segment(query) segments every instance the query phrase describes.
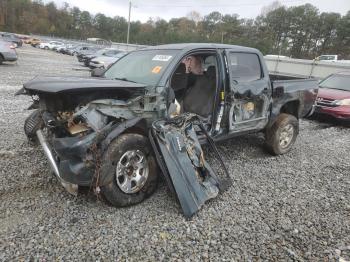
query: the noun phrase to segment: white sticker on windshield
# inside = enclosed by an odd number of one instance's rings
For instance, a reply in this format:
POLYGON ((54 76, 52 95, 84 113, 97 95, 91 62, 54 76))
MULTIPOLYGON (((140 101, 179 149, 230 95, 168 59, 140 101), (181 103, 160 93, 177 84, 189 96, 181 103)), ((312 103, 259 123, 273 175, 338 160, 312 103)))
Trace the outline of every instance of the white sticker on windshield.
POLYGON ((173 57, 169 55, 157 55, 155 56, 154 56, 152 60, 155 61, 161 61, 166 62, 168 61, 173 57))

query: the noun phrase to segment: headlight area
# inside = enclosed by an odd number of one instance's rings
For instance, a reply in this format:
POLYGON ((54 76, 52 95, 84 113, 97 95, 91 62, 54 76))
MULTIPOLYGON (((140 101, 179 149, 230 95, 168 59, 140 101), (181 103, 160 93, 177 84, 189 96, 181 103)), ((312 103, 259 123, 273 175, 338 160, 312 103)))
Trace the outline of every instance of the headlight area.
POLYGON ((350 98, 348 99, 338 100, 334 101, 334 104, 338 106, 350 106, 350 98))

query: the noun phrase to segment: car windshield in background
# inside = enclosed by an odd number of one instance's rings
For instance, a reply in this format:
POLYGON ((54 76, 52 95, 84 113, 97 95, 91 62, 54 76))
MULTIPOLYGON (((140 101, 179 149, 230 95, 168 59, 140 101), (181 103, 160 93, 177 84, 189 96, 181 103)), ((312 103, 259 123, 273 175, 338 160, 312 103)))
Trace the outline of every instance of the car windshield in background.
POLYGON ((322 88, 338 89, 341 90, 350 91, 350 75, 333 75, 327 78, 318 85, 322 88))
POLYGON ((135 82, 148 85, 155 85, 157 84, 166 68, 174 57, 178 51, 176 50, 144 50, 133 52, 125 56, 119 60, 105 72, 105 77, 109 79, 116 79, 128 81, 135 82))

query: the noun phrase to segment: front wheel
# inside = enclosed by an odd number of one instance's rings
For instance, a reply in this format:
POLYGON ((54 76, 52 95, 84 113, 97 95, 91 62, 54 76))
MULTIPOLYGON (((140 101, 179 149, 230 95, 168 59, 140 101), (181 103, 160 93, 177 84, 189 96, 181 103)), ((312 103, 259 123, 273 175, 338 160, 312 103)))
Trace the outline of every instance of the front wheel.
POLYGON ((277 155, 284 154, 290 151, 296 140, 297 136, 299 132, 299 122, 297 118, 292 115, 283 113, 278 116, 276 120, 272 126, 266 130, 266 143, 268 151, 273 155, 277 155))
POLYGON ((131 134, 124 134, 112 141, 105 153, 102 160, 101 172, 101 176, 110 178, 108 184, 101 187, 101 192, 110 203, 115 206, 122 207, 138 204, 151 195, 156 190, 158 179, 158 170, 155 158, 149 141, 147 137, 137 134, 131 134))

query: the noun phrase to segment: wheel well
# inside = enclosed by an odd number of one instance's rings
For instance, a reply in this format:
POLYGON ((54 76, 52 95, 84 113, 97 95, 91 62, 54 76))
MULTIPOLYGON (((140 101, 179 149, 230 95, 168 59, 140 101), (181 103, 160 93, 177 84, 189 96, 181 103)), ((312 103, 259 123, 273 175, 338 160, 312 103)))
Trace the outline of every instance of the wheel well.
POLYGON ((122 133, 134 133, 139 134, 144 136, 148 136, 147 131, 143 128, 139 126, 134 126, 132 127, 127 129, 122 133))
POLYGON ((148 130, 146 121, 143 119, 135 125, 130 127, 131 128, 126 129, 123 133, 134 133, 142 135, 148 137, 148 130))
POLYGON ((296 117, 297 118, 299 118, 299 110, 300 102, 296 100, 297 101, 292 101, 288 102, 281 107, 280 113, 284 113, 292 115, 296 117))

